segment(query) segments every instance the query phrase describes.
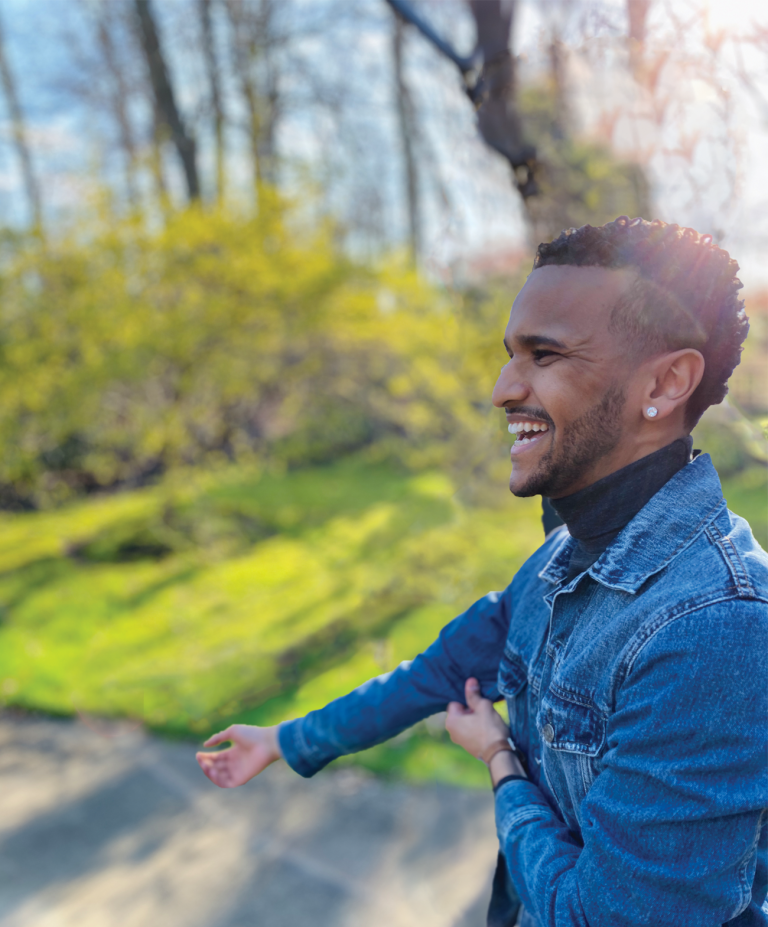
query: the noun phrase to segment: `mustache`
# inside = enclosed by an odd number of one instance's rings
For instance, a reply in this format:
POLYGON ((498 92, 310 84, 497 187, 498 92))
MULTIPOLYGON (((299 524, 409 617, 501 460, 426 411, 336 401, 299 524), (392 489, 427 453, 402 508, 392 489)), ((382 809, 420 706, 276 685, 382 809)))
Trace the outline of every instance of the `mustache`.
POLYGON ((544 409, 540 407, 526 406, 519 406, 505 405, 504 410, 507 415, 519 415, 525 417, 542 421, 554 427, 554 423, 550 416, 546 413, 544 409))

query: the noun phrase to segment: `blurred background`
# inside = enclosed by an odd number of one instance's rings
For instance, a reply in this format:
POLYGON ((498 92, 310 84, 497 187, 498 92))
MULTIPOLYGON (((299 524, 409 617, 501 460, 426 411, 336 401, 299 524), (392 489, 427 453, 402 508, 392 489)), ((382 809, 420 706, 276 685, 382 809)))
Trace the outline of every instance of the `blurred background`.
MULTIPOLYGON (((0 867, 11 880, 0 911, 1 924, 145 924, 161 910, 166 924, 299 924, 304 915, 284 910, 285 898, 316 897, 284 880, 267 908, 230 908, 217 919, 198 897, 179 908, 193 875, 148 913, 132 904, 140 858, 148 879, 185 871, 162 836, 127 851, 114 834, 134 833, 110 814, 192 828, 203 858, 230 859, 222 848, 234 832, 255 862, 244 885, 284 857, 238 829, 254 810, 198 810, 211 794, 191 765, 192 745, 231 722, 270 724, 304 713, 423 650, 448 620, 489 589, 502 589, 543 538, 539 500, 514 500, 507 491, 509 435, 489 395, 505 356, 500 339, 509 307, 530 268, 535 245, 568 227, 637 215, 694 226, 739 260, 751 331, 727 401, 704 416, 694 443, 713 456, 731 509, 748 518, 759 541, 768 547, 768 260, 768 13, 745 0, 1 0, 0 25, 0 675, 7 812, 0 867), (104 909, 79 888, 105 853, 121 860, 104 909), (160 782, 181 805, 155 814, 147 797, 160 782), (19 881, 19 862, 47 849, 37 877, 19 881), (96 799, 105 823, 86 840, 96 799), (220 824, 222 845, 204 844, 220 824)), ((316 858, 288 864, 342 893, 316 923, 375 923, 374 909, 392 924, 480 924, 474 905, 493 859, 493 829, 486 798, 451 787, 487 788, 485 768, 448 743, 439 718, 343 762, 316 787, 275 774, 252 799, 269 808, 325 808, 316 858), (409 802, 435 812, 422 826, 455 860, 481 859, 457 900, 449 864, 422 873, 415 844, 396 858, 420 872, 400 913, 372 896, 349 909, 355 886, 322 870, 329 831, 349 856, 365 808, 387 808, 369 825, 383 847, 409 802), (446 838, 445 808, 463 823, 446 838)))

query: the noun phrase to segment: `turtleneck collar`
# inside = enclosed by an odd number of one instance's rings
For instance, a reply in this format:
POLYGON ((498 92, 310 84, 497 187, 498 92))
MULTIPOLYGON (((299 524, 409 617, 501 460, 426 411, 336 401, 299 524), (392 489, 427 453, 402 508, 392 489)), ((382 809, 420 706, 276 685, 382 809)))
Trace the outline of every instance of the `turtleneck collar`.
POLYGON ((655 452, 640 459, 577 492, 565 497, 550 500, 552 506, 565 523, 570 533, 578 542, 571 557, 568 579, 589 568, 622 530, 661 488, 670 479, 692 459, 692 437, 685 437, 677 440, 655 452))

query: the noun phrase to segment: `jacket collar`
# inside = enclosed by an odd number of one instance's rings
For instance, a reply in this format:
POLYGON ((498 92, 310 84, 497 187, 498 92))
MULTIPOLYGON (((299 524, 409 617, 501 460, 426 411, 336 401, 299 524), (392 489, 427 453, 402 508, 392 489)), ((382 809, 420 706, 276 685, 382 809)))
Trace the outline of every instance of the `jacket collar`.
MULTIPOLYGON (((609 588, 635 593, 650 576, 660 571, 690 544, 725 504, 718 476, 708 454, 702 454, 686 465, 661 488, 629 523, 587 572, 596 580, 609 588)), ((563 530, 561 540, 539 577, 553 584, 560 584, 567 575, 571 554, 576 542, 563 530)))

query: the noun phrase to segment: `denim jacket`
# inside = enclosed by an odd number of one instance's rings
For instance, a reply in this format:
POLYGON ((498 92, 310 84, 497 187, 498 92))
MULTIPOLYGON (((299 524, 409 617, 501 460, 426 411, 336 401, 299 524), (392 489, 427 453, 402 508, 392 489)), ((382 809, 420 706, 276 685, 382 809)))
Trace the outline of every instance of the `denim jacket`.
POLYGON ((686 927, 768 925, 768 908, 763 910, 768 884, 768 563, 745 521, 727 510, 716 473, 707 454, 690 462, 655 495, 588 570, 565 583, 573 539, 561 528, 525 563, 505 592, 488 594, 451 623, 423 654, 305 717, 280 725, 279 740, 286 760, 299 774, 309 777, 333 759, 383 741, 462 696, 466 677, 478 677, 484 697, 507 700, 512 736, 526 758, 530 779, 503 783, 495 796, 497 829, 504 865, 495 879, 489 922, 497 927, 558 925, 686 927))

